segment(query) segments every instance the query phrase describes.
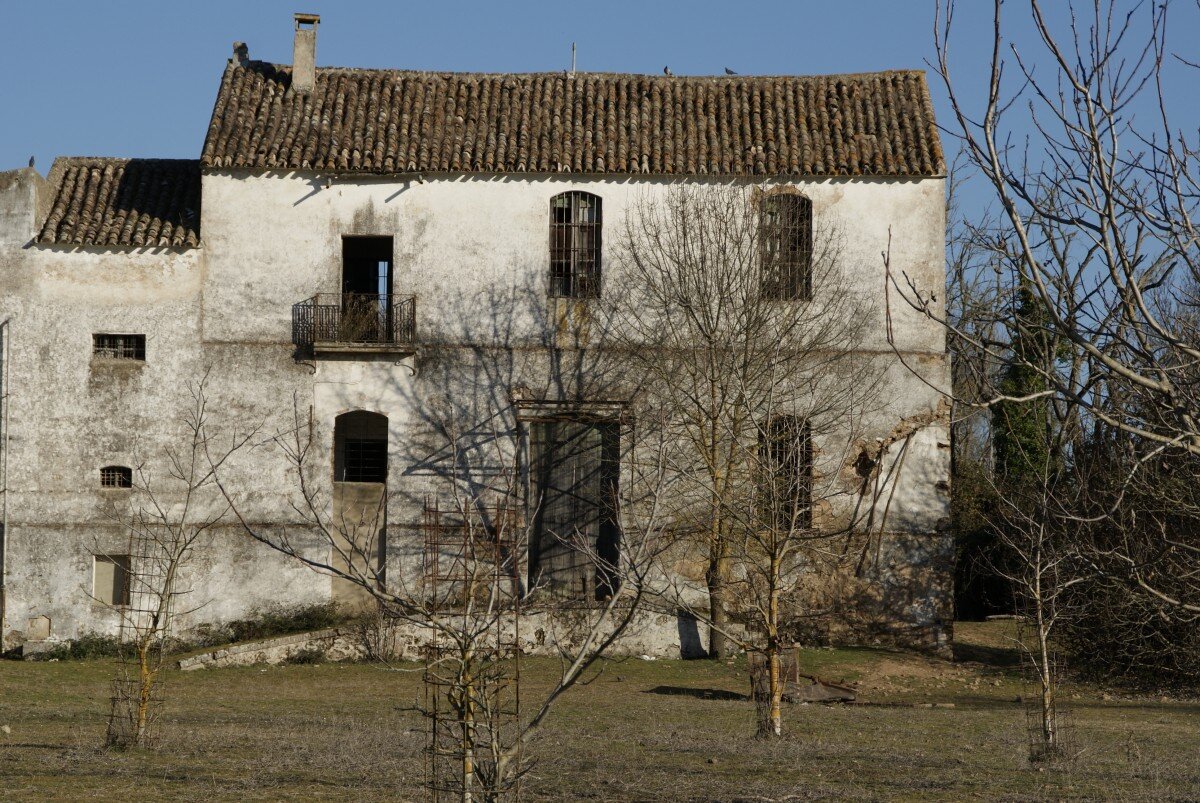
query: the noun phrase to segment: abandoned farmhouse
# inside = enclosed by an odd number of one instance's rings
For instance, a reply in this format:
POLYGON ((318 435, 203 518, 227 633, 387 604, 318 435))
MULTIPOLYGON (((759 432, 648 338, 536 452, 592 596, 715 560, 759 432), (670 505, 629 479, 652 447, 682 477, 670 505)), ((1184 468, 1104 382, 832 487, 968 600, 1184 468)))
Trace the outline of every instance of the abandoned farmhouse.
MULTIPOLYGON (((309 554, 330 549, 297 517, 296 478, 273 436, 292 427, 309 437, 312 493, 331 522, 374 515, 364 558, 380 583, 419 583, 429 509, 446 472, 477 470, 499 483, 529 529, 520 571, 530 587, 549 578, 580 600, 619 592, 618 584, 560 535, 568 530, 602 555, 617 553, 639 505, 625 500, 637 483, 631 457, 650 420, 629 389, 642 372, 621 367, 606 338, 645 304, 622 243, 638 210, 670 202, 683 189, 741 192, 754 201, 782 272, 762 303, 800 305, 818 315, 834 301, 852 302, 863 324, 843 347, 873 386, 839 425, 804 429, 783 468, 805 495, 804 527, 842 530, 863 590, 852 603, 874 634, 933 646, 950 638, 953 544, 946 528, 949 497, 949 367, 942 328, 888 295, 884 260, 939 302, 944 284, 945 166, 924 73, 911 71, 829 76, 695 76, 588 73, 479 74, 317 67, 317 18, 297 14, 293 64, 255 62, 240 42, 223 71, 202 151, 195 159, 61 157, 44 177, 33 167, 0 173, 0 462, 3 648, 44 645, 118 629, 131 569, 127 511, 156 483, 168 515, 178 508, 165 455, 188 449, 185 421, 201 392, 217 450, 241 433, 255 433, 224 465, 221 483, 243 516, 309 554), (819 233, 837 229, 837 257, 824 274, 814 269, 819 233), (446 445, 470 441, 473 456, 446 445)), ((179 628, 230 623, 267 607, 362 599, 344 584, 249 536, 229 514, 203 535, 185 569, 179 628)), ((702 591, 705 563, 685 556, 669 568, 702 591)))

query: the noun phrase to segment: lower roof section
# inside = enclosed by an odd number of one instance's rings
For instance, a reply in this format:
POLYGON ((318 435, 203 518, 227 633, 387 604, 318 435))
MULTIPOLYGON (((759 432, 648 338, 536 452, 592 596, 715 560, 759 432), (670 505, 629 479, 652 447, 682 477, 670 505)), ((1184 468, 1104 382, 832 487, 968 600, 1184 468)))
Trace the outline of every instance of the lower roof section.
POLYGON ((54 163, 48 177, 52 198, 47 216, 36 236, 37 243, 70 246, 152 248, 156 247, 195 248, 200 244, 201 183, 199 161, 180 159, 134 159, 91 157, 59 157, 54 163))

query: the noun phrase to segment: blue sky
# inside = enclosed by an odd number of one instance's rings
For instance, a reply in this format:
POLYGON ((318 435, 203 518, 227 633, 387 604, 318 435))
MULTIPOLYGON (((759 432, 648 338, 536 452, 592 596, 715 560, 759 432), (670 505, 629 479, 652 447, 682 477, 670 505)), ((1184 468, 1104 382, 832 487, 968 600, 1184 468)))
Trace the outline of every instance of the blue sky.
POLYGON ((56 155, 198 157, 221 74, 235 39, 248 42, 251 58, 290 63, 293 11, 319 12, 318 65, 477 71, 549 71, 569 67, 571 41, 577 42, 579 70, 658 73, 667 64, 677 74, 720 74, 726 66, 743 73, 821 73, 921 67, 930 49, 933 5, 925 0, 799 0, 759 3, 600 0, 584 3, 340 0, 157 2, 22 2, 5 4, 5 44, 0 49, 0 105, 5 111, 0 131, 0 170, 23 166, 32 153, 43 172, 56 155))
MULTIPOLYGON (((694 0, 597 0, 585 3, 370 0, 205 0, 201 2, 81 2, 21 0, 4 6, 5 41, 0 49, 0 170, 23 166, 33 154, 43 174, 57 155, 198 157, 218 84, 234 39, 248 42, 251 58, 290 63, 294 10, 321 13, 317 60, 322 65, 477 71, 548 71, 569 67, 571 41, 577 42, 579 70, 659 73, 666 64, 677 74, 720 74, 726 66, 746 74, 827 73, 923 67, 932 54, 933 0, 773 0, 769 2, 694 0)), ((954 45, 965 88, 983 90, 979 68, 990 49, 991 2, 960 0, 954 45)), ((1195 15, 1177 15, 1171 37, 1191 50, 1200 28, 1195 15)), ((930 80, 940 120, 949 122, 943 88, 930 80)), ((1025 0, 1007 0, 1014 19, 1028 15, 1025 0)), ((1062 22, 1065 0, 1051 0, 1046 4, 1062 22)), ((1018 39, 1028 41, 1032 31, 1025 22, 1013 28, 1018 39)))

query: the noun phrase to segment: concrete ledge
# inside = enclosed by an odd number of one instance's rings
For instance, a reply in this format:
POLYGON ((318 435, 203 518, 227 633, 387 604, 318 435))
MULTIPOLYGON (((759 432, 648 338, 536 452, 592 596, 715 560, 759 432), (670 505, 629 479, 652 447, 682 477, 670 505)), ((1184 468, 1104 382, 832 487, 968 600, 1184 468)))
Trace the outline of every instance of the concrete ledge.
MULTIPOLYGON (((371 655, 397 661, 420 661, 429 638, 429 630, 408 622, 380 627, 338 628, 288 635, 230 646, 180 660, 176 667, 183 671, 211 668, 284 663, 298 654, 319 650, 327 661, 361 660, 371 655)), ((646 656, 654 658, 690 658, 703 656, 707 633, 702 633, 697 622, 689 617, 655 612, 645 612, 638 615, 608 653, 615 656, 646 656)), ((516 642, 524 655, 558 656, 561 650, 570 650, 581 631, 578 612, 523 614, 513 629, 507 625, 502 637, 516 642)))
POLYGON ((297 654, 321 647, 325 652, 341 635, 336 628, 317 631, 281 636, 233 645, 180 660, 177 664, 178 670, 189 671, 213 667, 247 666, 261 663, 272 664, 282 663, 297 654))

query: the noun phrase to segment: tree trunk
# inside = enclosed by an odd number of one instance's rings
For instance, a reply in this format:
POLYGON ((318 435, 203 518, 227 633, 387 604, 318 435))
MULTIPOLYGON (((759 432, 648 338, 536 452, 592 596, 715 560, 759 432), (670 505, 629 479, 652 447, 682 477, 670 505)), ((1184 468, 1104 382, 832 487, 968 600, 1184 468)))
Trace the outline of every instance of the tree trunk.
POLYGON ((710 630, 709 657, 716 659, 723 659, 732 656, 734 646, 723 631, 729 626, 726 577, 727 579, 730 567, 730 560, 724 553, 724 545, 716 545, 710 558, 706 578, 708 593, 710 630))
POLYGON ((149 651, 151 647, 149 640, 145 640, 139 647, 139 666, 138 695, 133 726, 133 736, 134 744, 139 747, 147 747, 149 742, 148 723, 155 672, 151 671, 149 651))
MULTIPOLYGON (((778 587, 778 583, 774 581, 768 598, 767 621, 769 710, 767 716, 760 721, 758 737, 772 739, 781 737, 782 701, 784 681, 781 671, 779 628, 780 609, 778 587)), ((779 576, 779 561, 772 555, 771 566, 772 577, 777 582, 779 576)))
POLYGON ((1054 669, 1050 652, 1049 642, 1042 604, 1040 599, 1037 604, 1037 621, 1040 657, 1038 669, 1041 683, 1041 711, 1043 750, 1045 758, 1053 758, 1058 754, 1059 742, 1055 706, 1055 684, 1054 669))

